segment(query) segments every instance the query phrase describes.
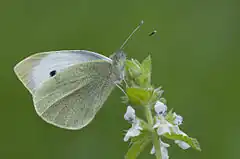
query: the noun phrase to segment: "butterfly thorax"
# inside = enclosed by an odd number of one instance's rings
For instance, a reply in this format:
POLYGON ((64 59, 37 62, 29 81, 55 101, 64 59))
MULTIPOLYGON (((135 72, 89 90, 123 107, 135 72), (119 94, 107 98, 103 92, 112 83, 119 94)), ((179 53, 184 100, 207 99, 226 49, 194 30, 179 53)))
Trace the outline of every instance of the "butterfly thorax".
POLYGON ((112 74, 111 74, 113 77, 115 83, 119 83, 124 79, 125 73, 125 68, 126 54, 121 50, 119 51, 118 51, 110 56, 110 57, 112 60, 112 74))

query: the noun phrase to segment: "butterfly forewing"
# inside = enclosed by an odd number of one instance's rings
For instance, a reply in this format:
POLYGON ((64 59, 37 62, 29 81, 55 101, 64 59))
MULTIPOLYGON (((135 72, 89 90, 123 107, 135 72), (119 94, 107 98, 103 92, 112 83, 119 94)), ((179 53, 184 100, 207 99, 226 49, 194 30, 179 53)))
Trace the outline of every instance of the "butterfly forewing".
POLYGON ((80 50, 63 50, 61 51, 54 51, 38 53, 31 56, 30 56, 17 64, 14 68, 14 70, 18 77, 22 82, 26 88, 30 91, 31 94, 34 94, 37 88, 41 87, 41 84, 56 74, 57 74, 67 68, 76 64, 97 60, 102 60, 110 62, 112 60, 104 56, 90 51, 80 50))

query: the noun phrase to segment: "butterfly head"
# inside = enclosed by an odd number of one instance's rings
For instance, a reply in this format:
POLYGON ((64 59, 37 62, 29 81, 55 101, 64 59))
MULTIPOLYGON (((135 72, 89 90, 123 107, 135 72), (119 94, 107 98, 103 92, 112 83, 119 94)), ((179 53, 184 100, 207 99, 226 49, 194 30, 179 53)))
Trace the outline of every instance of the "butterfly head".
POLYGON ((115 83, 119 83, 124 79, 125 73, 125 69, 126 55, 123 51, 123 50, 126 46, 128 42, 137 30, 139 30, 139 29, 144 22, 142 20, 140 23, 133 31, 124 42, 118 51, 111 55, 110 57, 112 60, 112 67, 113 65, 112 73, 115 77, 113 78, 115 83))
POLYGON ((114 72, 111 72, 115 75, 116 79, 114 82, 120 83, 124 78, 125 72, 125 68, 126 54, 121 50, 118 51, 110 56, 110 57, 112 60, 112 67, 113 67, 112 71, 114 72))

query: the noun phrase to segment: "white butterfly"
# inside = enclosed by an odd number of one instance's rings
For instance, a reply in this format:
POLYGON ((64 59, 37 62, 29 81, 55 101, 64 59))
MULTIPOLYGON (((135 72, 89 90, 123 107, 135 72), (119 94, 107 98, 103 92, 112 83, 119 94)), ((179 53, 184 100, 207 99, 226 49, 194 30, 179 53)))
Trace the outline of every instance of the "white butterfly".
POLYGON ((102 106, 110 94, 114 87, 122 81, 124 77, 124 67, 126 56, 122 50, 123 47, 136 30, 140 27, 141 23, 127 39, 122 46, 119 51, 110 56, 110 58, 94 52, 82 50, 73 50, 53 51, 34 54, 20 62, 13 68, 17 76, 32 95, 35 109, 38 115, 45 121, 58 127, 74 130, 80 129, 90 123, 98 111, 102 106))

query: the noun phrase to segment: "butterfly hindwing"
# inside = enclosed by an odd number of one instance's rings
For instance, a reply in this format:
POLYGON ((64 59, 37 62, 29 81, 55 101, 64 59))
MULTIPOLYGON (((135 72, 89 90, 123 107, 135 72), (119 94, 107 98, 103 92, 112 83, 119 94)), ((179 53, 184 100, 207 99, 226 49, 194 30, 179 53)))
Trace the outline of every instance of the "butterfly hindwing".
POLYGON ((88 62, 75 65, 70 67, 43 83, 41 87, 37 89, 33 98, 36 111, 39 116, 43 118, 47 122, 59 127, 69 129, 80 129, 89 123, 94 117, 97 112, 101 107, 111 92, 115 85, 112 80, 110 75, 111 73, 111 63, 103 60, 97 60, 99 61, 88 62))

